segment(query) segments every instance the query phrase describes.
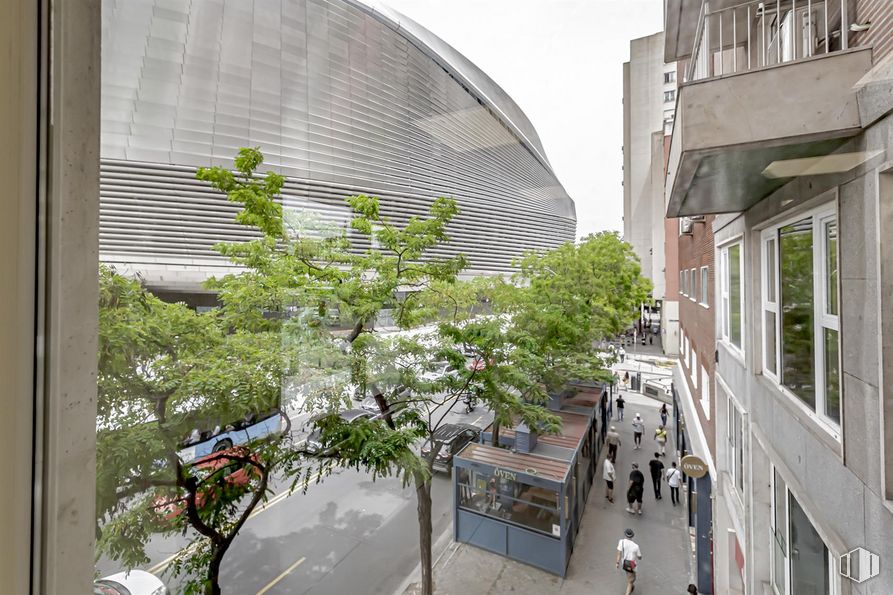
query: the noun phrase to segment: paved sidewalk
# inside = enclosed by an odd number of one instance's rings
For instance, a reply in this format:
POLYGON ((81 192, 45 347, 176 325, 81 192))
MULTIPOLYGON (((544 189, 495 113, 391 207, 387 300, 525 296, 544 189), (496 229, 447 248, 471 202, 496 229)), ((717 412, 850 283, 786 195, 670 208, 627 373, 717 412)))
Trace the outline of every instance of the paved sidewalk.
MULTIPOLYGON (((625 573, 615 568, 616 546, 626 526, 633 529, 643 554, 635 594, 683 594, 690 581, 690 545, 684 505, 671 506, 668 486, 664 483, 662 500, 655 501, 647 464, 655 451, 653 433, 659 421, 657 402, 637 394, 624 391, 627 415, 623 422, 613 422, 621 436, 622 443, 617 456, 617 477, 614 503, 610 505, 604 497, 605 486, 600 463, 575 545, 575 549, 565 579, 465 544, 451 543, 437 561, 435 567, 435 592, 444 595, 476 595, 508 593, 538 595, 558 593, 572 595, 625 594, 625 573), (643 515, 625 513, 628 477, 633 462, 637 462, 646 477, 643 515), (646 425, 641 450, 633 450, 633 437, 630 421, 637 411, 641 413, 646 425)), ((418 592, 416 585, 412 584, 404 591, 406 595, 418 592)), ((666 465, 675 447, 670 443, 667 448, 666 465)))

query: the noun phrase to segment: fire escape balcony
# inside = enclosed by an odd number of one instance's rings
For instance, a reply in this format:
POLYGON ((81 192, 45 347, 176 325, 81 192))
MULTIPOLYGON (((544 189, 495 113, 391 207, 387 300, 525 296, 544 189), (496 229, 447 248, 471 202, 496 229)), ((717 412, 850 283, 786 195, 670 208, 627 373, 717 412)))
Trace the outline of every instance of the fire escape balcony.
MULTIPOLYGON (((871 48, 847 48, 849 32, 845 0, 793 0, 786 2, 749 2, 716 8, 718 1, 702 2, 693 33, 694 40, 683 84, 679 87, 666 179, 667 217, 743 211, 789 181, 801 160, 829 155, 862 129, 857 94, 859 83, 872 67, 871 48)), ((677 45, 685 37, 681 33, 674 38, 677 45)), ((668 18, 672 12, 672 2, 668 0, 668 18)))

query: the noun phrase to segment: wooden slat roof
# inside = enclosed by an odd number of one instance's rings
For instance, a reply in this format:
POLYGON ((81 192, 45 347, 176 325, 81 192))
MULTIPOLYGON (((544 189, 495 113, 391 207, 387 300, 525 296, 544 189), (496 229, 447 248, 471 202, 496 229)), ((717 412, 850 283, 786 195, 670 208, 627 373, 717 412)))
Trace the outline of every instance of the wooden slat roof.
POLYGON ((503 449, 477 443, 469 443, 456 457, 470 461, 485 464, 558 482, 563 482, 571 466, 566 462, 531 454, 513 452, 503 449))

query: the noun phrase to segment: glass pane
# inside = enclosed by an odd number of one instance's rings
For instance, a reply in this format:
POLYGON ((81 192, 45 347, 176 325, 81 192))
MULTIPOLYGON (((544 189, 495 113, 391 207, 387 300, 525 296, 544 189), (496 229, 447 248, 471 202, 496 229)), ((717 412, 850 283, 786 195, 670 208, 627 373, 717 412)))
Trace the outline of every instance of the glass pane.
POLYGON ((839 361, 839 336, 836 330, 824 328, 824 337, 825 414, 836 423, 840 424, 840 384, 839 361))
POLYGON ((828 594, 830 590, 828 563, 825 545, 794 497, 790 495, 790 553, 791 575, 790 584, 792 593, 828 594))
POLYGON ((824 224, 825 242, 825 278, 826 306, 827 313, 833 315, 838 315, 838 273, 837 250, 837 221, 829 221, 824 224))
POLYGON ((784 593, 785 575, 785 570, 787 562, 784 550, 784 542, 778 531, 775 534, 773 550, 774 566, 774 585, 779 593, 784 593))
POLYGON ((776 256, 776 242, 774 238, 768 241, 766 245, 767 288, 767 300, 772 303, 776 303, 777 281, 776 256))
POLYGON ((742 297, 740 260, 741 256, 741 245, 736 245, 729 248, 728 252, 729 280, 729 307, 730 323, 729 336, 731 343, 738 347, 742 347, 742 336, 741 301, 742 297))
POLYGON ((777 368, 776 319, 776 313, 769 311, 765 311, 765 362, 766 370, 773 374, 777 374, 777 368))
POLYGON ((774 505, 776 536, 781 542, 783 551, 786 546, 786 539, 785 535, 787 527, 786 506, 785 498, 786 496, 786 485, 783 479, 776 470, 774 473, 774 485, 775 489, 774 498, 774 505))
POLYGON ((708 270, 706 267, 701 269, 701 303, 708 304, 708 270))
POLYGON ((815 408, 814 315, 813 246, 812 219, 806 219, 779 229, 779 249, 781 304, 780 310, 782 335, 781 339, 782 361, 781 382, 809 406, 815 408))
POLYGON ((504 478, 478 473, 470 474, 462 467, 459 471, 459 503, 460 507, 477 513, 512 522, 554 536, 561 522, 558 507, 559 495, 556 491, 530 485, 504 478), (473 476, 474 482, 469 482, 469 475, 473 476))

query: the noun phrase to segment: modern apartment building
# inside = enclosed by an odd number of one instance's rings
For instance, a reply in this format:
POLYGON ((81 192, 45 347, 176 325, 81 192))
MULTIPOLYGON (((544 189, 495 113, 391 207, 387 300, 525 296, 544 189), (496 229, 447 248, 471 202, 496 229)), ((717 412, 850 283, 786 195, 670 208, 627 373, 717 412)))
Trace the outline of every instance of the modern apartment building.
MULTIPOLYGON (((525 250, 550 248, 576 237, 575 206, 552 170, 535 128, 514 101, 489 77, 457 51, 412 20, 376 3, 349 0, 259 0, 249 3, 232 0, 173 4, 155 0, 102 0, 102 113, 100 254, 103 261, 137 273, 156 290, 195 293, 209 275, 227 271, 229 265, 213 248, 216 243, 244 240, 253 234, 232 221, 238 208, 194 178, 197 166, 230 165, 240 146, 260 146, 266 158, 264 166, 287 177, 281 198, 286 208, 312 214, 350 234, 346 197, 360 192, 381 197, 383 213, 400 222, 424 213, 437 196, 455 197, 461 210, 450 229, 451 243, 442 249, 444 255, 462 252, 469 256, 469 274, 505 273, 525 250)), ((358 250, 365 240, 356 235, 358 250)))
POLYGON ((662 310, 662 341, 664 346, 676 344, 676 327, 666 325, 663 303, 667 293, 665 279, 664 181, 665 167, 665 131, 669 131, 674 118, 676 94, 676 64, 664 64, 663 52, 664 40, 663 32, 630 41, 630 61, 623 64, 623 103, 624 135, 623 154, 624 239, 630 243, 641 261, 643 273, 654 285, 652 297, 662 310))
POLYGON ((893 285, 893 249, 887 239, 893 231, 893 57, 893 4, 868 0, 761 2, 667 0, 665 7, 665 61, 685 61, 666 176, 667 217, 694 217, 692 237, 680 241, 681 282, 690 299, 681 301, 684 383, 676 383, 684 397, 688 427, 697 418, 709 443, 709 421, 715 423, 712 593, 841 594, 893 593, 893 435, 893 402, 888 379, 893 377, 893 344, 889 311, 893 285), (706 269, 706 311, 715 314, 715 353, 702 353, 710 343, 710 330, 702 311, 704 265, 706 269), (715 244, 712 261, 696 245, 696 232, 715 244), (715 377, 711 400, 704 404, 703 374, 709 384, 711 366, 715 377))

